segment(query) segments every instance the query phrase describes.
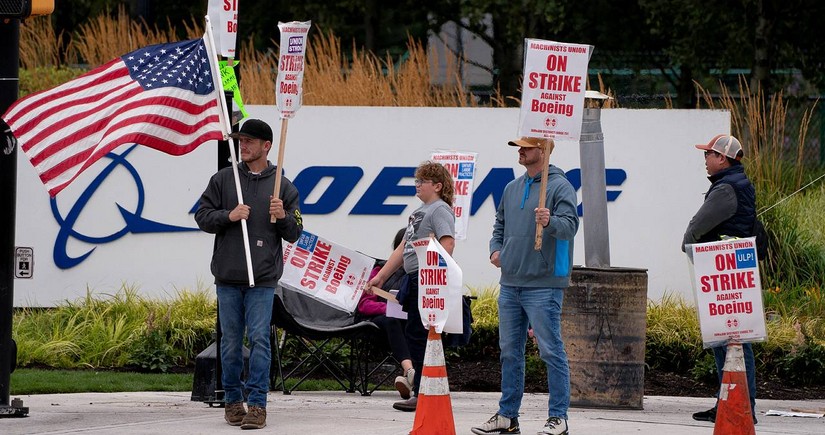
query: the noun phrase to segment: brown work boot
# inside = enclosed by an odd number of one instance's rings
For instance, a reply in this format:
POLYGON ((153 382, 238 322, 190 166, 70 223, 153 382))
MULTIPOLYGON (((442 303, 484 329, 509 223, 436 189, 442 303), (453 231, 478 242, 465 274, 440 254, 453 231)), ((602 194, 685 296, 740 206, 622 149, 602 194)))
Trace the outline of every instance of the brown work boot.
POLYGON ((243 402, 235 402, 237 403, 225 404, 225 419, 229 425, 236 426, 240 426, 242 422, 247 414, 246 410, 244 408, 243 402))
POLYGON ((241 429, 260 429, 266 426, 266 409, 262 407, 256 406, 249 406, 249 410, 245 417, 244 417, 241 425, 241 429))

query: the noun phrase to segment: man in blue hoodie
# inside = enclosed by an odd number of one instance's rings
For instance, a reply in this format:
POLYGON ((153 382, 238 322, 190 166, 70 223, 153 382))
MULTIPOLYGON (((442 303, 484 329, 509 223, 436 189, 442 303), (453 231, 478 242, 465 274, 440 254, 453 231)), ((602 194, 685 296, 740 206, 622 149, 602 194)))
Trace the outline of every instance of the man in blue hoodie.
POLYGON ((215 278, 221 331, 221 345, 222 382, 225 392, 225 419, 228 424, 246 429, 260 429, 266 425, 266 406, 271 358, 270 339, 270 324, 275 288, 283 272, 282 241, 295 242, 303 231, 297 188, 288 180, 283 178, 278 198, 273 196, 277 168, 267 160, 267 155, 272 146, 272 130, 264 121, 252 119, 245 122, 240 131, 232 136, 238 139, 242 163, 238 166, 239 182, 244 204, 239 204, 232 167, 224 168, 213 175, 201 197, 195 219, 202 231, 215 234, 215 239, 211 270, 215 278), (246 258, 241 223, 245 219, 247 223, 252 266, 255 283, 254 288, 249 286, 246 258), (244 385, 241 380, 243 361, 242 349, 245 330, 250 344, 249 374, 244 385), (248 413, 244 407, 243 388, 247 390, 248 413), (270 222, 271 215, 277 219, 275 223, 270 222))
POLYGON ((548 389, 548 418, 544 427, 537 431, 539 435, 568 434, 567 415, 570 399, 569 366, 561 335, 561 313, 564 291, 568 287, 572 268, 574 239, 579 223, 575 190, 561 169, 550 164, 546 192, 540 192, 541 179, 545 153, 552 154, 553 142, 549 140, 525 137, 507 143, 518 148, 519 162, 528 171, 507 185, 497 210, 490 247, 490 262, 501 269, 500 292, 498 297, 502 396, 498 412, 485 423, 471 429, 475 434, 520 434, 518 417, 524 390, 525 348, 530 326, 537 340, 541 356, 547 367, 548 389), (541 249, 535 251, 536 223, 543 227, 541 249), (539 208, 539 195, 545 195, 547 207, 539 208))

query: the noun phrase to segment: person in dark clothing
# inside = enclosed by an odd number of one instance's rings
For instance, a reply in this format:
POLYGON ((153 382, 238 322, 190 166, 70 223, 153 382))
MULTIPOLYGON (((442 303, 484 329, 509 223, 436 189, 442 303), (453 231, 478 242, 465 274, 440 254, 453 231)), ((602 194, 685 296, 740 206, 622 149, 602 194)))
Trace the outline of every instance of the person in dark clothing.
MULTIPOLYGON (((387 302, 372 292, 363 292, 357 307, 359 317, 374 323, 386 334, 387 340, 394 357, 400 364, 402 369, 402 375, 396 377, 395 382, 396 388, 403 399, 410 399, 414 384, 415 372, 404 332, 406 322, 402 319, 387 316, 387 302)), ((401 285, 405 285, 406 275, 402 267, 400 268, 384 282, 384 287, 387 291, 400 289, 401 285)), ((392 245, 394 250, 401 244, 406 228, 402 228, 397 232, 392 245)), ((383 260, 371 271, 370 280, 381 270, 385 263, 383 260)))
POLYGON ((277 168, 267 160, 267 155, 272 146, 272 130, 264 121, 252 119, 245 122, 239 132, 233 135, 239 142, 242 162, 238 169, 243 203, 240 203, 232 168, 224 168, 213 175, 201 197, 195 219, 201 230, 215 235, 211 270, 215 278, 221 331, 221 347, 222 381, 225 392, 225 419, 228 424, 246 429, 257 429, 266 426, 266 402, 269 389, 269 373, 271 357, 270 340, 270 322, 275 288, 283 272, 282 241, 295 242, 303 231, 297 188, 288 180, 282 179, 279 197, 273 197, 277 168), (251 261, 255 285, 250 287, 241 223, 242 219, 247 221, 251 261), (244 385, 241 379, 243 364, 242 349, 245 330, 250 344, 249 374, 244 385), (248 394, 248 413, 244 408, 244 388, 248 394), (275 223, 270 222, 271 215, 277 219, 275 223))
MULTIPOLYGON (((708 144, 696 145, 696 148, 704 151, 705 164, 711 185, 706 194, 704 202, 690 222, 683 238, 682 251, 686 250, 685 245, 715 241, 730 237, 752 237, 756 213, 756 199, 754 187, 745 174, 741 159, 744 154, 743 148, 738 139, 730 135, 716 135, 708 144)), ((755 407, 756 386, 755 373, 755 361, 751 343, 742 343, 753 420, 756 424, 755 407)), ((722 345, 712 348, 715 360, 719 382, 722 381, 727 346, 722 345)), ((713 408, 692 414, 695 420, 715 422, 717 406, 713 408)))

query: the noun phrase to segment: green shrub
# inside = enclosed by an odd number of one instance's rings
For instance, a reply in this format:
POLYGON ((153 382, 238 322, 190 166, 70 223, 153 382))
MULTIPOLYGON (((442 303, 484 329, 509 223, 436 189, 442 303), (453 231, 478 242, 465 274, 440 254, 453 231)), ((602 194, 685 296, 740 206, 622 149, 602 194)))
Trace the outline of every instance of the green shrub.
POLYGON ((714 355, 712 352, 708 351, 695 360, 693 367, 690 368, 689 372, 692 378, 698 381, 713 384, 718 382, 718 378, 714 355))
POLYGON ((172 367, 176 365, 175 349, 169 344, 168 336, 157 329, 148 330, 135 344, 130 357, 129 363, 137 366, 147 372, 151 372, 166 373, 172 367))
POLYGON ((20 69, 19 74, 19 97, 21 98, 29 94, 52 88, 69 81, 77 77, 87 71, 77 68, 67 67, 38 67, 31 69, 20 69))
POLYGON ((647 309, 646 351, 645 356, 646 363, 649 367, 683 374, 688 373, 694 362, 699 358, 702 351, 702 346, 698 318, 695 307, 689 305, 679 296, 672 294, 666 294, 659 303, 649 301, 647 309))
POLYGON ((776 372, 779 377, 787 380, 794 385, 825 384, 825 347, 815 343, 808 342, 794 351, 778 358, 776 372))
POLYGON ((135 364, 159 369, 163 364, 190 364, 198 353, 210 342, 215 323, 216 309, 214 294, 201 289, 196 291, 180 290, 171 300, 155 301, 142 298, 135 287, 123 286, 115 295, 94 295, 90 290, 84 298, 66 302, 52 309, 25 308, 15 312, 13 322, 13 337, 18 344, 18 366, 40 364, 57 368, 117 368, 135 364))

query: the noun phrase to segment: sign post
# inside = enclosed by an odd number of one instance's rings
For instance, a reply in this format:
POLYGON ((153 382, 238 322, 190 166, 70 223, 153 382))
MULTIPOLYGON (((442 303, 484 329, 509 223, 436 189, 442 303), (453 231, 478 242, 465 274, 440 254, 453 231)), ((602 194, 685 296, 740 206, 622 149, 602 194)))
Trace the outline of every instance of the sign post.
MULTIPOLYGON (((541 182, 542 194, 539 198, 539 208, 544 208, 550 151, 554 140, 565 141, 578 141, 581 130, 587 75, 587 68, 592 51, 592 45, 573 44, 526 38, 524 46, 524 76, 518 132, 519 136, 545 138, 544 157, 541 182)), ((537 223, 536 230, 535 250, 541 250, 542 227, 537 223)))
POLYGON ((439 334, 444 332, 459 334, 463 334, 462 297, 463 274, 461 269, 434 236, 412 241, 418 260, 419 265, 418 278, 419 282, 418 301, 420 320, 426 329, 434 327, 439 334))
POLYGON ((453 210, 456 222, 455 231, 455 240, 466 240, 472 201, 472 195, 474 186, 477 158, 477 153, 453 151, 437 151, 432 153, 430 159, 434 162, 441 164, 446 168, 453 178, 455 188, 453 204, 453 210))
POLYGON ((703 344, 705 348, 725 345, 731 342, 739 343, 763 341, 767 338, 761 284, 754 237, 689 245, 686 247, 691 270, 703 344))
MULTIPOLYGON (((281 126, 275 185, 273 194, 275 198, 279 197, 287 131, 289 118, 293 118, 302 105, 303 79, 308 32, 311 26, 311 21, 302 22, 295 21, 287 23, 279 22, 278 26, 281 33, 277 80, 276 85, 276 100, 281 120, 281 126)), ((271 222, 275 222, 276 218, 272 215, 271 222)))

